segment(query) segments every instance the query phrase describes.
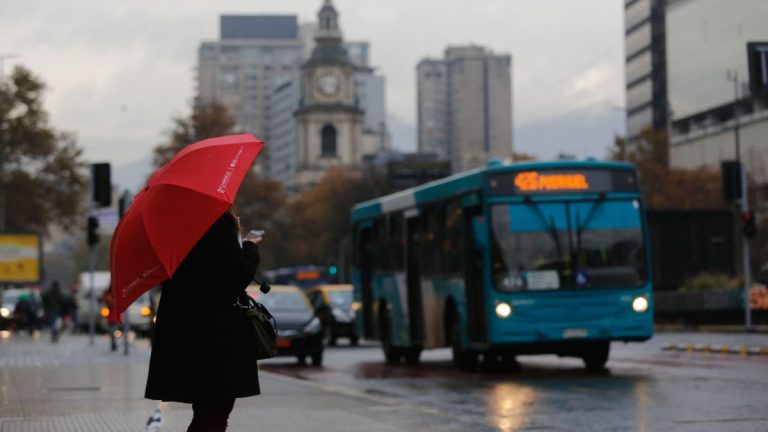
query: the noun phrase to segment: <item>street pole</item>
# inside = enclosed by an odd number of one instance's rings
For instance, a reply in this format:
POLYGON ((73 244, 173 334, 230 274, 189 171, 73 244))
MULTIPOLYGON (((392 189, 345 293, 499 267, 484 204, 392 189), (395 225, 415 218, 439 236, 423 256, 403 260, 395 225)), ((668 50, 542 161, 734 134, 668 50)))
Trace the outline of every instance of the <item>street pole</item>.
MULTIPOLYGON (((129 342, 128 337, 130 330, 130 323, 129 308, 127 308, 124 313, 123 329, 124 345, 124 355, 129 355, 129 342)), ((128 207, 130 200, 130 194, 126 189, 121 196, 118 207, 118 212, 119 220, 122 220, 124 214, 128 207)))
MULTIPOLYGON (((734 139, 736 156, 736 160, 740 168, 741 182, 741 188, 740 209, 742 215, 748 212, 749 208, 746 166, 741 163, 740 144, 739 101, 739 87, 740 83, 738 75, 738 69, 728 73, 728 79, 734 82, 734 106, 733 110, 734 120, 734 139)), ((749 240, 742 231, 741 241, 742 245, 743 275, 743 296, 745 316, 745 326, 749 331, 752 327, 750 300, 751 271, 750 266, 750 257, 749 240)))
POLYGON ((95 324, 95 254, 95 249, 94 245, 91 245, 89 255, 90 288, 89 297, 89 345, 94 346, 95 324))

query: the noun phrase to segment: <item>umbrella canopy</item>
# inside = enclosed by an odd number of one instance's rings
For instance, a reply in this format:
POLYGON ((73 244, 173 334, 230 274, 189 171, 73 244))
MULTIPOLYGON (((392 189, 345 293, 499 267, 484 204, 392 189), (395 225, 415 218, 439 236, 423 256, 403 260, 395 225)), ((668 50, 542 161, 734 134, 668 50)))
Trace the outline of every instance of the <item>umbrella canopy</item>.
POLYGON ((110 312, 116 316, 123 312, 131 303, 145 292, 171 276, 197 242, 210 227, 233 203, 238 189, 263 144, 252 135, 243 134, 207 139, 188 146, 175 155, 173 159, 154 173, 143 190, 138 193, 115 230, 111 246, 111 284, 115 305, 110 312))

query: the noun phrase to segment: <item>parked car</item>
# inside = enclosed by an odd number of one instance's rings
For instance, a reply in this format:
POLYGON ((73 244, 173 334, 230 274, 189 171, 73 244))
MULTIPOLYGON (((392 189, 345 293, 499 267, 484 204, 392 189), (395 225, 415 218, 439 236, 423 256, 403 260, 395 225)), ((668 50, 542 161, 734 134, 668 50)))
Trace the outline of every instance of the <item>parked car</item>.
POLYGON ((30 332, 42 328, 43 322, 44 312, 42 304, 42 299, 39 288, 12 288, 2 292, 2 300, 0 303, 0 329, 22 330, 27 328, 30 332))
POLYGON ((257 284, 253 284, 247 288, 248 294, 264 305, 274 317, 277 324, 278 334, 278 356, 296 356, 300 364, 305 364, 307 356, 311 358, 312 365, 317 366, 322 365, 323 353, 323 340, 322 325, 306 295, 299 287, 288 285, 273 285, 271 291, 266 294, 260 292, 257 284))
MULTIPOLYGON (((79 288, 77 295, 78 312, 78 322, 82 330, 88 331, 91 311, 91 294, 94 298, 95 330, 105 332, 109 330, 107 319, 109 315, 109 310, 103 302, 104 292, 109 289, 111 276, 109 271, 96 271, 93 275, 93 287, 91 287, 91 276, 89 272, 80 273, 79 288)), ((145 293, 128 307, 129 320, 132 330, 141 335, 149 335, 151 329, 154 313, 149 293, 145 293)))
POLYGON ((325 285, 319 285, 308 290, 307 293, 323 325, 325 335, 329 345, 335 345, 339 336, 349 338, 351 345, 356 346, 359 341, 359 335, 356 333, 354 324, 355 318, 355 312, 353 309, 353 298, 352 285, 346 284, 329 284, 325 285))

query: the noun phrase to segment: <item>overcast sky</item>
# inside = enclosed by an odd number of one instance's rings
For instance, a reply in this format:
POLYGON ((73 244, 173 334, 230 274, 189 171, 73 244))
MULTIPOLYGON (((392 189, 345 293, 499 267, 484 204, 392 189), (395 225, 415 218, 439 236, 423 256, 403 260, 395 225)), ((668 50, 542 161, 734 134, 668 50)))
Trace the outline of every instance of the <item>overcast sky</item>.
MULTIPOLYGON (((54 128, 76 132, 88 161, 108 161, 118 165, 146 157, 171 126, 171 117, 188 114, 193 95, 197 48, 203 40, 218 40, 220 14, 297 14, 301 22, 314 20, 323 0, 124 0, 0 0, 0 55, 15 54, 19 57, 5 60, 4 70, 7 75, 16 64, 23 64, 43 78, 50 88, 45 100, 54 128)), ((475 43, 513 56, 513 112, 516 140, 519 130, 558 118, 578 118, 588 129, 590 119, 611 110, 615 121, 624 104, 623 23, 623 0, 335 0, 345 39, 370 41, 372 63, 386 78, 387 111, 404 122, 416 125, 415 66, 420 59, 441 57, 446 45, 475 43)), ((539 142, 528 133, 525 142, 516 143, 517 150, 533 153, 545 158, 562 151, 582 155, 603 156, 607 142, 539 142)), ((415 149, 415 136, 394 136, 396 148, 415 149)))

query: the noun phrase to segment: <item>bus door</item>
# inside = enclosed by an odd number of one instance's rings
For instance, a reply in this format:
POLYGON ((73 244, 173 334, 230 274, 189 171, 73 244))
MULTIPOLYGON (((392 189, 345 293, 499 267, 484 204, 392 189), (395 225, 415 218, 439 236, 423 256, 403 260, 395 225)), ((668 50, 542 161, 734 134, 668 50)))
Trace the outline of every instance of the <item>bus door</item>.
MULTIPOLYGON (((477 242, 476 228, 476 223, 482 220, 482 207, 478 205, 464 208, 464 262, 465 290, 468 332, 469 339, 471 344, 487 344, 487 314, 485 304, 485 298, 483 286, 483 245, 477 242)), ((478 235, 485 235, 483 232, 478 235)))
POLYGON ((412 344, 420 346, 423 342, 423 314, 421 284, 421 255, 420 251, 421 245, 421 218, 417 216, 415 217, 409 217, 406 213, 406 274, 407 296, 410 330, 410 336, 412 344))
POLYGON ((356 248, 359 254, 360 275, 360 279, 362 298, 363 320, 363 330, 365 335, 370 337, 375 336, 375 329, 378 327, 373 325, 377 321, 373 314, 373 269, 375 256, 374 255, 375 247, 373 235, 373 226, 370 225, 366 227, 359 228, 357 239, 359 243, 356 248))

